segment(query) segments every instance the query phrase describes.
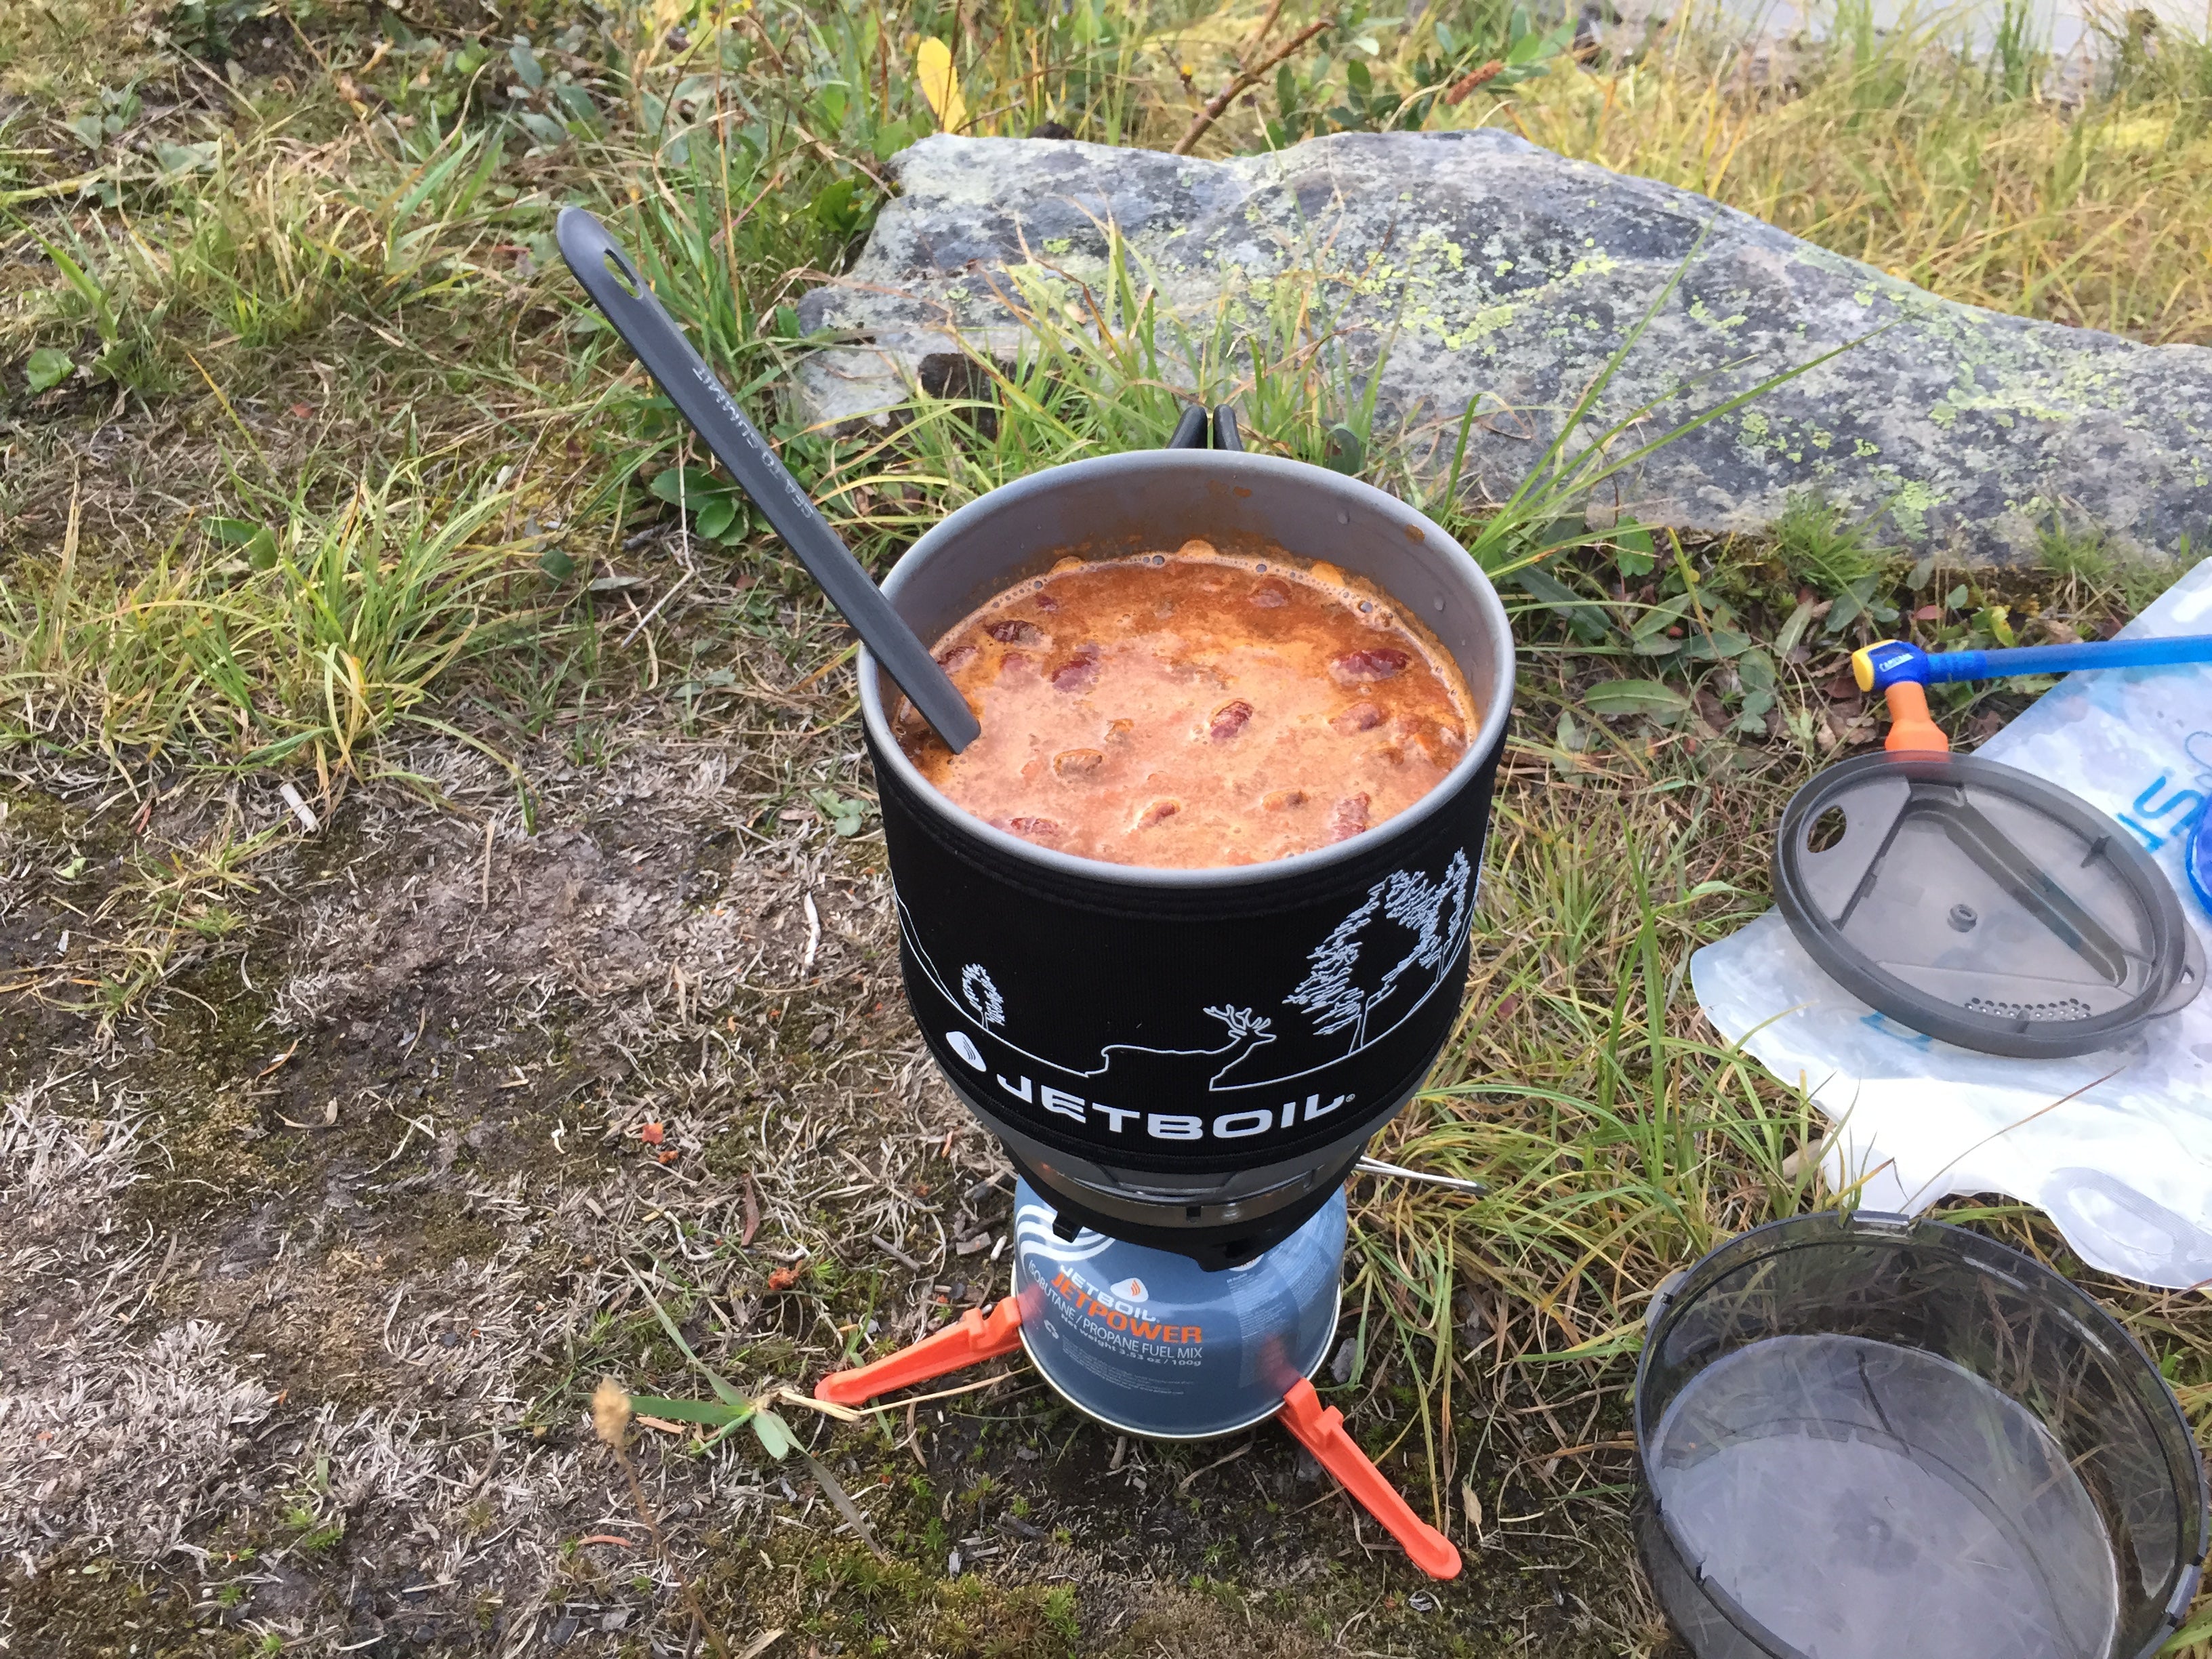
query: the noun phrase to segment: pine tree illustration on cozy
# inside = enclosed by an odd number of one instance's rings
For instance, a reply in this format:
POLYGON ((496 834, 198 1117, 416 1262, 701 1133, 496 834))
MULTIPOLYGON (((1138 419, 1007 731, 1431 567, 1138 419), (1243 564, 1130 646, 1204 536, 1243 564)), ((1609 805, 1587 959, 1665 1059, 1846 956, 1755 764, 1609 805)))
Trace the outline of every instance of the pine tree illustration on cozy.
POLYGON ((1433 974, 1444 962, 1466 920, 1472 869, 1464 853, 1455 853, 1439 882, 1432 883, 1419 872, 1396 872, 1370 889, 1364 903, 1353 910, 1310 956, 1309 975, 1284 1001, 1310 1016, 1320 1036, 1352 1033, 1346 1054, 1356 1053, 1370 1041, 1370 1030, 1409 975, 1418 968, 1433 974), (1401 944, 1402 935, 1411 935, 1410 949, 1401 944))

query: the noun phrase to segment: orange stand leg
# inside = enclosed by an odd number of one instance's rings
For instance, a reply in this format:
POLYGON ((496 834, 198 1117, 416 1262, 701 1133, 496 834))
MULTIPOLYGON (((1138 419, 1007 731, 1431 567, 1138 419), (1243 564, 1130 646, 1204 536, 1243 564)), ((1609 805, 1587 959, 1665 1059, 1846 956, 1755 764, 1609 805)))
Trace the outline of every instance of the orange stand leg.
POLYGON ((968 1310, 957 1322, 879 1361, 825 1376, 814 1388, 814 1397, 828 1403, 856 1407, 876 1396, 956 1371, 1019 1348, 1020 1307, 1015 1297, 1006 1297, 996 1304, 988 1315, 977 1309, 968 1310))
POLYGON ((1438 1580, 1454 1578, 1462 1569, 1461 1553, 1447 1538, 1419 1519, 1344 1429, 1342 1413, 1334 1407, 1322 1407, 1310 1382, 1301 1377, 1287 1392, 1279 1415, 1284 1425, 1400 1543, 1416 1566, 1438 1580))

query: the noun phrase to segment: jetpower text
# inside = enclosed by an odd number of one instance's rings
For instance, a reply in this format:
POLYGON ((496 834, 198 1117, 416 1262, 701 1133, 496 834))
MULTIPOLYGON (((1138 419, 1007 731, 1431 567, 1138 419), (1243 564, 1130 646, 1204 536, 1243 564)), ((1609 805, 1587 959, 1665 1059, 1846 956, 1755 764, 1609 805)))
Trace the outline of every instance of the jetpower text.
POLYGON ((1197 1324, 1159 1321, 1141 1307, 1089 1285, 1074 1269, 1060 1265, 1048 1282, 1048 1291, 1087 1341, 1139 1361, 1176 1367, 1194 1366, 1202 1363, 1203 1328, 1197 1324))

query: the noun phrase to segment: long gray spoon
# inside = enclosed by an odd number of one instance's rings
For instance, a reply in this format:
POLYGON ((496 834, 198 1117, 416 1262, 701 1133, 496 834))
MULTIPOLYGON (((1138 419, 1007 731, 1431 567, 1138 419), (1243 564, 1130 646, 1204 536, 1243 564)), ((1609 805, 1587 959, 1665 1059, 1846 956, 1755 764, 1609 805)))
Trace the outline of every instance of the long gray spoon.
POLYGON ((570 205, 558 215, 556 236, 564 258, 577 279, 690 426, 761 511, 886 671, 947 745, 958 754, 981 733, 977 720, 959 691, 737 406, 600 222, 587 211, 570 205))

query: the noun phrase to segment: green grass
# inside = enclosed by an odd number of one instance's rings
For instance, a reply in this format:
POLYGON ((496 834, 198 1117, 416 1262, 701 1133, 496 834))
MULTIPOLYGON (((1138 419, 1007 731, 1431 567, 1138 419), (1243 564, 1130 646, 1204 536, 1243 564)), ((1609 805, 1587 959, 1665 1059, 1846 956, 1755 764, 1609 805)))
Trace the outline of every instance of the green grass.
POLYGON ((1545 77, 1487 118, 1560 152, 1686 185, 1958 301, 2161 341, 2212 341, 2212 240, 2203 203, 2212 170, 2212 48, 2187 39, 2163 39, 2154 56, 2120 52, 2075 109, 2039 94, 2049 62, 2016 33, 1978 61, 1952 45, 1962 30, 1942 11, 1891 36, 1844 30, 1832 47, 1808 49, 1788 64, 1796 95, 1785 95, 1688 31, 1669 34, 1644 62, 1625 68, 1589 65, 1545 77))
POLYGON ((1791 577, 1823 595, 1834 598, 1880 571, 1886 550, 1869 544, 1865 526, 1845 521, 1833 506, 1815 497, 1802 495, 1789 501, 1774 530, 1775 554, 1791 577))
POLYGON ((1729 817, 1753 811, 1797 766, 1732 783, 1703 779, 1679 743, 1658 757, 1600 725, 1568 787, 1540 750, 1515 752, 1485 865, 1485 903, 1470 1008, 1428 1091, 1384 1133, 1380 1157, 1484 1182, 1491 1192, 1473 1201, 1413 1184, 1378 1188, 1360 1211, 1347 1300, 1370 1343, 1408 1352, 1431 1505, 1455 1504, 1474 1449, 1457 1440, 1471 1425, 1449 1404, 1552 1388, 1553 1370, 1616 1391, 1627 1382, 1650 1291, 1668 1273, 1742 1228, 1834 1200, 1796 1154, 1821 1133, 1812 1109, 1711 1037, 1685 994, 1687 951, 1748 921, 1765 903, 1744 889, 1729 817), (1468 1297, 1494 1307, 1486 1332, 1468 1322, 1468 1297))
POLYGON ((532 548, 502 532, 512 499, 483 487, 456 501, 427 495, 413 471, 396 471, 325 514, 302 508, 266 522, 227 519, 186 529, 134 577, 82 567, 75 514, 56 562, 0 577, 0 739, 32 748, 95 749, 126 769, 194 761, 249 770, 290 765, 310 769, 326 799, 336 781, 384 771, 378 741, 404 727, 455 732, 428 704, 445 677, 530 627, 542 578, 532 548))

